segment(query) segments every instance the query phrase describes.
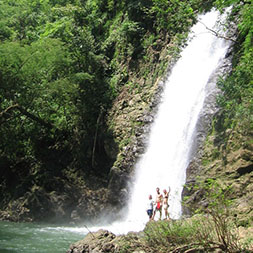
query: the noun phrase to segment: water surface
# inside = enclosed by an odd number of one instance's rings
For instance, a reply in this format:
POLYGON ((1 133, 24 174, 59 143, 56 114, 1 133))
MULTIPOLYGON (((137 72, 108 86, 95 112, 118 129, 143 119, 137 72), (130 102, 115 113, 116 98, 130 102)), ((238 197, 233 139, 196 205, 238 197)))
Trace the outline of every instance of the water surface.
POLYGON ((66 252, 70 245, 75 242, 84 238, 87 233, 84 228, 73 227, 67 226, 63 226, 43 224, 27 223, 17 223, 0 221, 0 253, 37 253, 35 252, 44 253, 61 253, 66 252))

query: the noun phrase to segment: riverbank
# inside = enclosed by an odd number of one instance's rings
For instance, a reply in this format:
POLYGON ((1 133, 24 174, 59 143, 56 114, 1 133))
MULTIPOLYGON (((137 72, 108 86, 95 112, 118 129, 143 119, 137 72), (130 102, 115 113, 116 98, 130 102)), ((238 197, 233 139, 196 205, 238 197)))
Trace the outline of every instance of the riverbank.
POLYGON ((219 226, 211 216, 197 215, 196 216, 175 221, 154 221, 148 222, 144 230, 140 232, 130 232, 126 235, 116 235, 107 230, 100 230, 94 233, 90 233, 83 239, 71 245, 67 253, 103 252, 118 253, 118 252, 125 253, 133 252, 137 253, 170 252, 172 253, 185 252, 242 252, 247 253, 252 252, 253 248, 252 228, 246 229, 242 227, 237 227, 233 221, 232 217, 227 217, 224 227, 219 226))

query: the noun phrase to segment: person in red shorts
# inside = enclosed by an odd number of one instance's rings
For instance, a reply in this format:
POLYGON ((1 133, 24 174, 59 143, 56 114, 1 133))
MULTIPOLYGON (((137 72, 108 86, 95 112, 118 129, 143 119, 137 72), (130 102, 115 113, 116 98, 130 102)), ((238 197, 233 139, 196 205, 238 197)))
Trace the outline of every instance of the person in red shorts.
POLYGON ((154 220, 157 211, 159 211, 160 215, 159 219, 161 220, 162 216, 162 210, 163 200, 163 196, 160 192, 160 190, 158 186, 156 189, 157 194, 156 199, 156 207, 154 211, 153 218, 154 220))

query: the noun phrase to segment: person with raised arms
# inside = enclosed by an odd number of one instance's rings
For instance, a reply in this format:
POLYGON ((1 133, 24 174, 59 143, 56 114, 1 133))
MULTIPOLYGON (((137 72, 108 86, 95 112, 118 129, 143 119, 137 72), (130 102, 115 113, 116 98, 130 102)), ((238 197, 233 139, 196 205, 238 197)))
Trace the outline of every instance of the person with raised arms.
POLYGON ((165 188, 163 191, 164 195, 163 202, 164 211, 165 215, 165 219, 168 219, 169 221, 169 216, 168 209, 169 205, 168 202, 170 191, 170 186, 168 192, 165 188))

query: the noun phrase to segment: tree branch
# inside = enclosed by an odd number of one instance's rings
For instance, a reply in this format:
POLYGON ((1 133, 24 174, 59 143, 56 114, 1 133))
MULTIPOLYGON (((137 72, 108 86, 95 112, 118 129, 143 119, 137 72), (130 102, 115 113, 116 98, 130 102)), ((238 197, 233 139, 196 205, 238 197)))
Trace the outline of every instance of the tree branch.
POLYGON ((94 140, 93 146, 92 157, 92 166, 94 169, 95 163, 95 151, 97 139, 98 130, 100 119, 102 115, 103 111, 103 107, 101 107, 99 115, 97 119, 96 128, 94 140))
POLYGON ((215 35, 216 37, 231 41, 235 43, 237 43, 236 40, 233 39, 226 36, 220 34, 216 31, 206 26, 203 22, 199 21, 200 23, 204 25, 206 29, 215 35))
POLYGON ((54 127, 51 123, 45 121, 39 117, 29 112, 25 109, 19 105, 17 104, 13 104, 15 105, 10 106, 0 113, 0 119, 3 118, 7 119, 11 117, 10 113, 14 110, 18 110, 22 114, 26 116, 34 121, 38 122, 40 125, 45 126, 45 127, 50 129, 54 127))
POLYGON ((0 113, 0 118, 1 118, 8 115, 9 113, 10 112, 15 109, 17 108, 18 104, 16 104, 11 106, 10 106, 0 113))
POLYGON ((171 251, 171 253, 185 252, 186 253, 196 252, 196 250, 204 250, 202 249, 208 250, 222 249, 222 245, 219 244, 211 241, 210 241, 208 242, 209 246, 205 245, 205 247, 203 244, 199 243, 192 243, 187 245, 183 245, 178 247, 171 251))

